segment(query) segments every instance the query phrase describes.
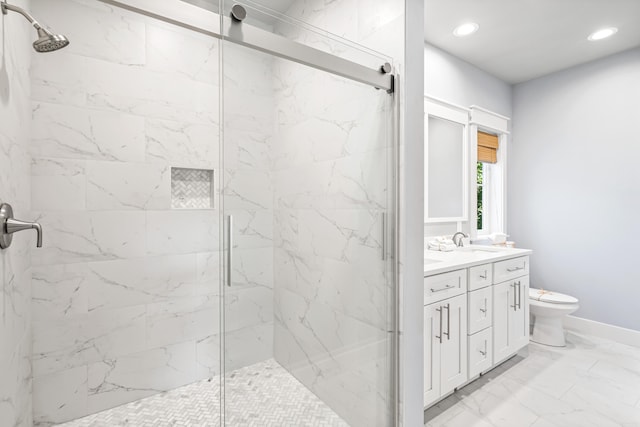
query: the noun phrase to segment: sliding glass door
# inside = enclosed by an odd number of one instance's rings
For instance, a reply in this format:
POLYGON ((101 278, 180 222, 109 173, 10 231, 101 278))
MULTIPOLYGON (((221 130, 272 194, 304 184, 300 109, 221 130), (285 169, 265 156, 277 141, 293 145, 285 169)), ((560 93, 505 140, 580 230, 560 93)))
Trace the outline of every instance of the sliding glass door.
POLYGON ((224 15, 247 13, 245 20, 228 20, 230 38, 223 41, 223 108, 222 217, 225 251, 223 300, 225 425, 321 425, 392 426, 393 411, 394 291, 390 241, 393 215, 393 120, 394 94, 317 68, 331 68, 331 64, 301 64, 301 58, 321 58, 332 50, 379 66, 387 60, 361 51, 260 7, 231 10, 228 4, 224 15), (245 41, 264 30, 261 42, 279 34, 268 47, 276 52, 240 45, 233 37, 241 34, 245 41), (297 44, 302 54, 289 50, 297 44))

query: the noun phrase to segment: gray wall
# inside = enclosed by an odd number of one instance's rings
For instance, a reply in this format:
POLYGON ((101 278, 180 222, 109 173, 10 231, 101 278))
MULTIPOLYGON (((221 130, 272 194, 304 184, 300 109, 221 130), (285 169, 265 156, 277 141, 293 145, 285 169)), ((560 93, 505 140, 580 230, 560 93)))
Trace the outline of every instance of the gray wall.
POLYGON ((640 121, 640 49, 635 49, 515 86, 514 99, 513 136, 509 154, 508 197, 509 233, 519 246, 534 249, 531 275, 532 287, 547 288, 578 297, 581 307, 576 316, 640 331, 640 317, 637 309, 640 298, 640 272, 637 268, 640 198, 637 173, 640 147, 637 125, 640 121))
POLYGON ((446 101, 466 107, 477 105, 508 117, 512 115, 512 90, 511 85, 488 73, 432 45, 425 43, 424 53, 425 67, 425 94, 439 98, 446 101))
MULTIPOLYGON (((508 117, 512 117, 512 89, 511 85, 460 59, 429 44, 424 44, 425 77, 424 82, 424 93, 451 103, 466 107, 477 105, 508 117)), ((426 237, 439 235, 452 234, 456 231, 456 223, 425 224, 424 232, 426 237)), ((469 223, 465 223, 462 231, 469 232, 469 223)))
MULTIPOLYGON (((32 218, 30 211, 29 144, 29 122, 30 114, 29 91, 29 72, 32 38, 36 34, 22 17, 13 13, 0 16, 0 201, 12 204, 16 218, 27 220, 32 218)), ((31 283, 30 250, 35 244, 35 233, 26 232, 15 235, 11 247, 0 251, 0 426, 31 426, 31 317, 30 313, 31 283)), ((29 7, 29 1, 11 2, 25 8, 29 7)))

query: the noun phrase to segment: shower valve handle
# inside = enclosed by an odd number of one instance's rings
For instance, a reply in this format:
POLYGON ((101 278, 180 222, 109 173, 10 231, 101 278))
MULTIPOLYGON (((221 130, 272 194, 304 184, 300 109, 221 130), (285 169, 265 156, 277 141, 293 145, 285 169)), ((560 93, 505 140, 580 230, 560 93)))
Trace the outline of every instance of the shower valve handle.
POLYGON ((11 245, 14 233, 25 230, 35 229, 37 233, 37 241, 36 245, 38 248, 42 247, 43 234, 41 225, 36 222, 30 222, 18 220, 13 217, 13 210, 10 204, 3 203, 0 207, 0 224, 1 228, 0 233, 0 249, 6 249, 11 245))

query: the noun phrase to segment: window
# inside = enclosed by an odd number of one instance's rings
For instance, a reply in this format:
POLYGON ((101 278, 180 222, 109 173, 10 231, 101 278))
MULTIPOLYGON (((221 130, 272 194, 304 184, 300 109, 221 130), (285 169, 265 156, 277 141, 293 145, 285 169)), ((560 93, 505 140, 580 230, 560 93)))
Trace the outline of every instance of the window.
POLYGON ((484 200, 484 184, 485 180, 484 171, 485 173, 484 163, 479 161, 477 164, 477 182, 476 180, 477 188, 477 231, 482 234, 484 229, 485 229, 483 212, 484 200))
POLYGON ((494 228, 491 216, 496 214, 496 206, 492 206, 492 200, 495 205, 495 197, 491 197, 491 193, 495 193, 491 179, 492 173, 498 165, 499 136, 485 132, 477 131, 477 154, 476 177, 476 189, 477 193, 476 206, 476 226, 477 234, 488 234, 492 232, 494 228))

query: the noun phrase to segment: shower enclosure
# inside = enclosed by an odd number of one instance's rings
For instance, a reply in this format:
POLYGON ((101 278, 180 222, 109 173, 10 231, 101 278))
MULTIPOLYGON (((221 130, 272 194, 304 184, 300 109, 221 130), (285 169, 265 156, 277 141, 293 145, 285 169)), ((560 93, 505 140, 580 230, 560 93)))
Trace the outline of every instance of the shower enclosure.
POLYGON ((33 12, 70 38, 70 45, 62 51, 32 57, 32 209, 45 231, 44 248, 33 251, 33 370, 34 416, 36 425, 151 425, 162 421, 207 425, 310 425, 392 426, 396 419, 396 246, 397 108, 392 59, 325 32, 304 21, 314 21, 300 2, 276 2, 282 9, 270 10, 271 1, 31 0, 33 12))

